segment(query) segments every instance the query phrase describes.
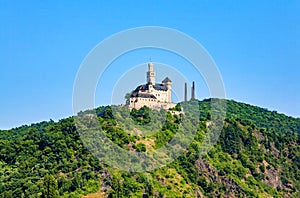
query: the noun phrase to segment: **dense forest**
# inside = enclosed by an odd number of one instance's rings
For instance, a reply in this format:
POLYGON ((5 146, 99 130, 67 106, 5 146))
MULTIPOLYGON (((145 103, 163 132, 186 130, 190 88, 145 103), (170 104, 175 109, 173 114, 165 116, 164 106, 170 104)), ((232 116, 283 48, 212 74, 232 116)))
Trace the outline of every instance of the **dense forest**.
MULTIPOLYGON (((99 160, 85 145, 77 129, 85 127, 75 123, 76 117, 69 117, 56 122, 52 120, 0 131, 0 197, 7 198, 27 197, 32 198, 41 198, 64 197, 68 198, 87 197, 142 197, 144 193, 151 197, 300 197, 300 118, 294 118, 258 107, 229 100, 223 100, 226 104, 226 117, 223 122, 223 127, 219 139, 209 152, 199 158, 200 147, 211 126, 211 117, 212 113, 211 102, 218 99, 207 99, 202 101, 194 100, 199 108, 196 126, 196 132, 187 147, 183 149, 175 160, 161 167, 150 171, 138 172, 121 170, 107 165, 99 160)), ((158 149, 169 143, 179 132, 184 124, 187 131, 195 122, 187 123, 182 121, 188 114, 182 113, 182 107, 189 108, 188 104, 179 104, 174 108, 168 111, 162 110, 151 110, 146 107, 130 110, 125 106, 107 106, 79 113, 78 117, 85 119, 96 119, 108 139, 129 152, 147 153, 158 149), (144 131, 137 130, 140 125, 144 131)))

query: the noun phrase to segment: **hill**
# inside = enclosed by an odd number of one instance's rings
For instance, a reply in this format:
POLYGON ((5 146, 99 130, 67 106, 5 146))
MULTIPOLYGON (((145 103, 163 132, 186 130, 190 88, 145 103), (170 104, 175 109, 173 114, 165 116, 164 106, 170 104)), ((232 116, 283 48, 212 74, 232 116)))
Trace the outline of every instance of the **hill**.
MULTIPOLYGON (((51 120, 7 130, 0 131, 0 197, 28 197, 32 198, 41 197, 128 197, 142 197, 143 192, 156 197, 300 197, 299 191, 300 187, 300 119, 286 116, 273 111, 242 103, 226 100, 227 111, 220 137, 217 142, 207 154, 200 158, 198 156, 199 150, 205 136, 208 132, 211 120, 211 98, 198 102, 200 112, 197 130, 193 140, 177 159, 167 165, 149 172, 128 172, 115 169, 100 162, 85 146, 76 128, 81 127, 75 124, 76 117, 69 117, 56 122, 51 120)), ((160 148, 171 140, 176 134, 182 123, 181 119, 184 115, 163 112, 166 118, 158 130, 154 130, 146 124, 154 121, 153 118, 158 119, 162 112, 146 108, 130 111, 123 107, 114 107, 124 114, 129 115, 130 120, 123 120, 125 124, 132 121, 154 133, 144 137, 139 131, 132 133, 136 128, 125 130, 116 120, 119 114, 113 114, 113 106, 95 108, 96 116, 92 117, 98 121, 107 137, 116 144, 125 150, 146 153, 160 148)), ((90 111, 80 113, 89 119, 90 111)))

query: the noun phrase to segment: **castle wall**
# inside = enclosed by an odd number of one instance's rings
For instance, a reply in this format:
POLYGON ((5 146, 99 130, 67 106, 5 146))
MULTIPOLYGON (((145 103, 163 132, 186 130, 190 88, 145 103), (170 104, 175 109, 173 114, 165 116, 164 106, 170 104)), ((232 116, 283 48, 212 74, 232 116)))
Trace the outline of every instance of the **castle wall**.
POLYGON ((153 98, 148 98, 132 97, 134 98, 130 98, 130 103, 129 107, 132 108, 139 109, 144 106, 148 106, 150 108, 154 107, 157 103, 157 100, 153 98))
POLYGON ((170 102, 168 96, 168 91, 170 90, 166 91, 161 91, 153 89, 151 89, 150 88, 149 93, 154 95, 157 99, 158 102, 170 102))

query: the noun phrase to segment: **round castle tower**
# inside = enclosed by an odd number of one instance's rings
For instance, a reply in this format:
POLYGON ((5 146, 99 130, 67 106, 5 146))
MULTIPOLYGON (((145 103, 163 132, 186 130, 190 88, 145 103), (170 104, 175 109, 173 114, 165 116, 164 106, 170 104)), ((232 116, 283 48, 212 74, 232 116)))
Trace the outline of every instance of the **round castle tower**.
POLYGON ((168 88, 167 93, 167 102, 169 102, 170 104, 171 100, 172 86, 172 82, 167 76, 162 82, 162 84, 166 86, 168 88))
POLYGON ((151 61, 149 64, 148 62, 148 67, 147 78, 147 82, 148 84, 155 85, 155 77, 156 75, 153 68, 153 64, 151 61))

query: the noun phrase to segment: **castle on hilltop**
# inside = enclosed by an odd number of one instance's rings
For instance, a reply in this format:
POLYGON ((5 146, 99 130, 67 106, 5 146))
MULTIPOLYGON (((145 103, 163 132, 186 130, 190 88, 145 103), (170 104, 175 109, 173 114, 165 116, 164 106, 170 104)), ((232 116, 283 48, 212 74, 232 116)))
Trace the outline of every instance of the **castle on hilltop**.
MULTIPOLYGON (((172 82, 168 76, 160 83, 155 83, 156 74, 154 70, 154 64, 150 62, 148 65, 148 70, 146 74, 147 80, 147 84, 139 85, 136 89, 132 91, 129 98, 127 99, 126 104, 131 109, 136 108, 134 109, 139 109, 144 106, 146 106, 152 109, 169 109, 175 107, 177 103, 172 103, 172 82)), ((193 81, 192 88, 191 98, 195 98, 195 86, 193 81)), ((185 83, 184 96, 184 101, 187 101, 187 83, 185 83)))
POLYGON ((163 83, 157 83, 155 82, 156 74, 153 67, 154 67, 153 63, 149 62, 151 63, 148 63, 148 70, 146 74, 147 78, 147 83, 139 86, 134 90, 131 93, 130 97, 126 102, 126 103, 131 109, 133 108, 138 109, 144 106, 146 106, 153 109, 161 109, 159 108, 167 109, 172 108, 176 106, 176 103, 172 103, 172 81, 167 77, 161 82, 163 83))

